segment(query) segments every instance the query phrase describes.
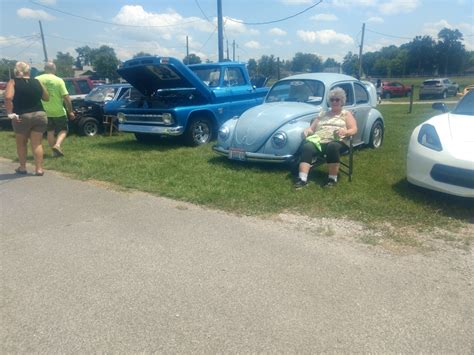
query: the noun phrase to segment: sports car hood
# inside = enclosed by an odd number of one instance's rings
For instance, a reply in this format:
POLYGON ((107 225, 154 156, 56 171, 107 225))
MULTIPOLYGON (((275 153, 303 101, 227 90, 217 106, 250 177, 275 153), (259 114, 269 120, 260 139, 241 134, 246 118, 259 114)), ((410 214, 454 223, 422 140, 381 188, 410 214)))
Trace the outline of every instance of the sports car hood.
POLYGON ((446 113, 432 118, 426 122, 434 125, 439 135, 445 138, 450 140, 454 143, 474 143, 474 117, 471 115, 462 115, 450 113, 446 113))
POLYGON ((247 151, 256 152, 271 136, 275 132, 282 126, 290 121, 310 116, 313 117, 322 107, 304 103, 288 102, 277 102, 273 103, 269 103, 256 106, 244 112, 237 121, 234 131, 231 147, 243 149, 247 151))
POLYGON ((154 57, 140 57, 126 61, 121 68, 117 70, 121 76, 143 94, 146 96, 150 96, 158 90, 177 89, 185 89, 194 88, 206 98, 209 100, 212 98, 212 94, 208 87, 185 65, 176 58, 154 57))

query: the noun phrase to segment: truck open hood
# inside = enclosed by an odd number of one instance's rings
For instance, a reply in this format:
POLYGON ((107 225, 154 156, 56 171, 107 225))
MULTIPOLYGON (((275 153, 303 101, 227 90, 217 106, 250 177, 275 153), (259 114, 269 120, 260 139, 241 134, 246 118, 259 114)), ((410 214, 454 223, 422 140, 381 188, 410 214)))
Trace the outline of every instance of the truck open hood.
POLYGON ((149 56, 145 57, 140 57, 129 60, 124 63, 122 67, 117 70, 120 76, 121 76, 138 90, 145 96, 150 96, 158 90, 164 90, 195 89, 203 96, 209 100, 213 97, 211 90, 185 65, 179 59, 168 57, 160 57, 149 56))

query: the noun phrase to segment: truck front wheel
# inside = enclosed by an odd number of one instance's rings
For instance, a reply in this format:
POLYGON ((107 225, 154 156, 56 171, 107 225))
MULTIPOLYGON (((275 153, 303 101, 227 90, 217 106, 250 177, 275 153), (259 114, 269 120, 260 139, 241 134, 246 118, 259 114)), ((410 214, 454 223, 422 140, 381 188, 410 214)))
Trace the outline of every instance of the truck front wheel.
POLYGON ((211 141, 213 134, 213 126, 211 120, 207 118, 203 117, 196 117, 190 122, 185 133, 185 137, 186 143, 192 146, 196 146, 200 145, 205 144, 211 141))

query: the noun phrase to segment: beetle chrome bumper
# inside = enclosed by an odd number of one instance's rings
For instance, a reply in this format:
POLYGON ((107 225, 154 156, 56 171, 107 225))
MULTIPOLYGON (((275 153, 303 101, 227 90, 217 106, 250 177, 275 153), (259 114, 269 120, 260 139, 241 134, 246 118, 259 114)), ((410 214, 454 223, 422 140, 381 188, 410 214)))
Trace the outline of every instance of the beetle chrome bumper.
MULTIPOLYGON (((239 160, 253 162, 258 162, 281 163, 289 163, 294 160, 294 155, 285 155, 281 156, 265 154, 260 153, 244 152, 244 159, 236 159, 239 160)), ((215 152, 223 156, 229 157, 229 150, 216 145, 215 144, 212 148, 215 152)))

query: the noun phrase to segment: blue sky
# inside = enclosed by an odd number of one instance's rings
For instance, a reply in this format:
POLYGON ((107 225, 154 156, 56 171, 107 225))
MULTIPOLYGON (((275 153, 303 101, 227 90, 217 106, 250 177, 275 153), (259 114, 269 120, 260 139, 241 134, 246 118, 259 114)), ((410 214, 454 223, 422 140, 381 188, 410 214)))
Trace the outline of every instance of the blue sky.
MULTIPOLYGON (((435 38, 443 27, 459 29, 464 35, 466 49, 474 51, 474 0, 324 0, 318 4, 319 0, 222 0, 222 4, 225 27, 225 39, 229 44, 229 52, 232 59, 232 42, 236 43, 235 60, 245 61, 272 54, 283 59, 291 59, 296 52, 313 53, 325 59, 331 57, 340 61, 349 50, 358 54, 363 24, 367 23, 364 42, 364 52, 373 51, 392 44, 397 46, 410 41, 417 35, 430 35, 435 38), (267 24, 255 25, 264 22, 273 22, 267 24), (287 17, 292 17, 283 21, 278 21, 287 17)), ((38 20, 42 22, 49 59, 55 58, 58 51, 67 52, 76 57, 75 48, 87 45, 94 48, 104 45, 112 46, 120 60, 127 60, 140 51, 163 56, 174 56, 182 59, 186 53, 186 36, 188 36, 190 52, 195 53, 203 59, 217 60, 217 0, 0 0, 1 7, 0 36, 0 57, 27 61, 39 67, 44 59, 38 20)))

